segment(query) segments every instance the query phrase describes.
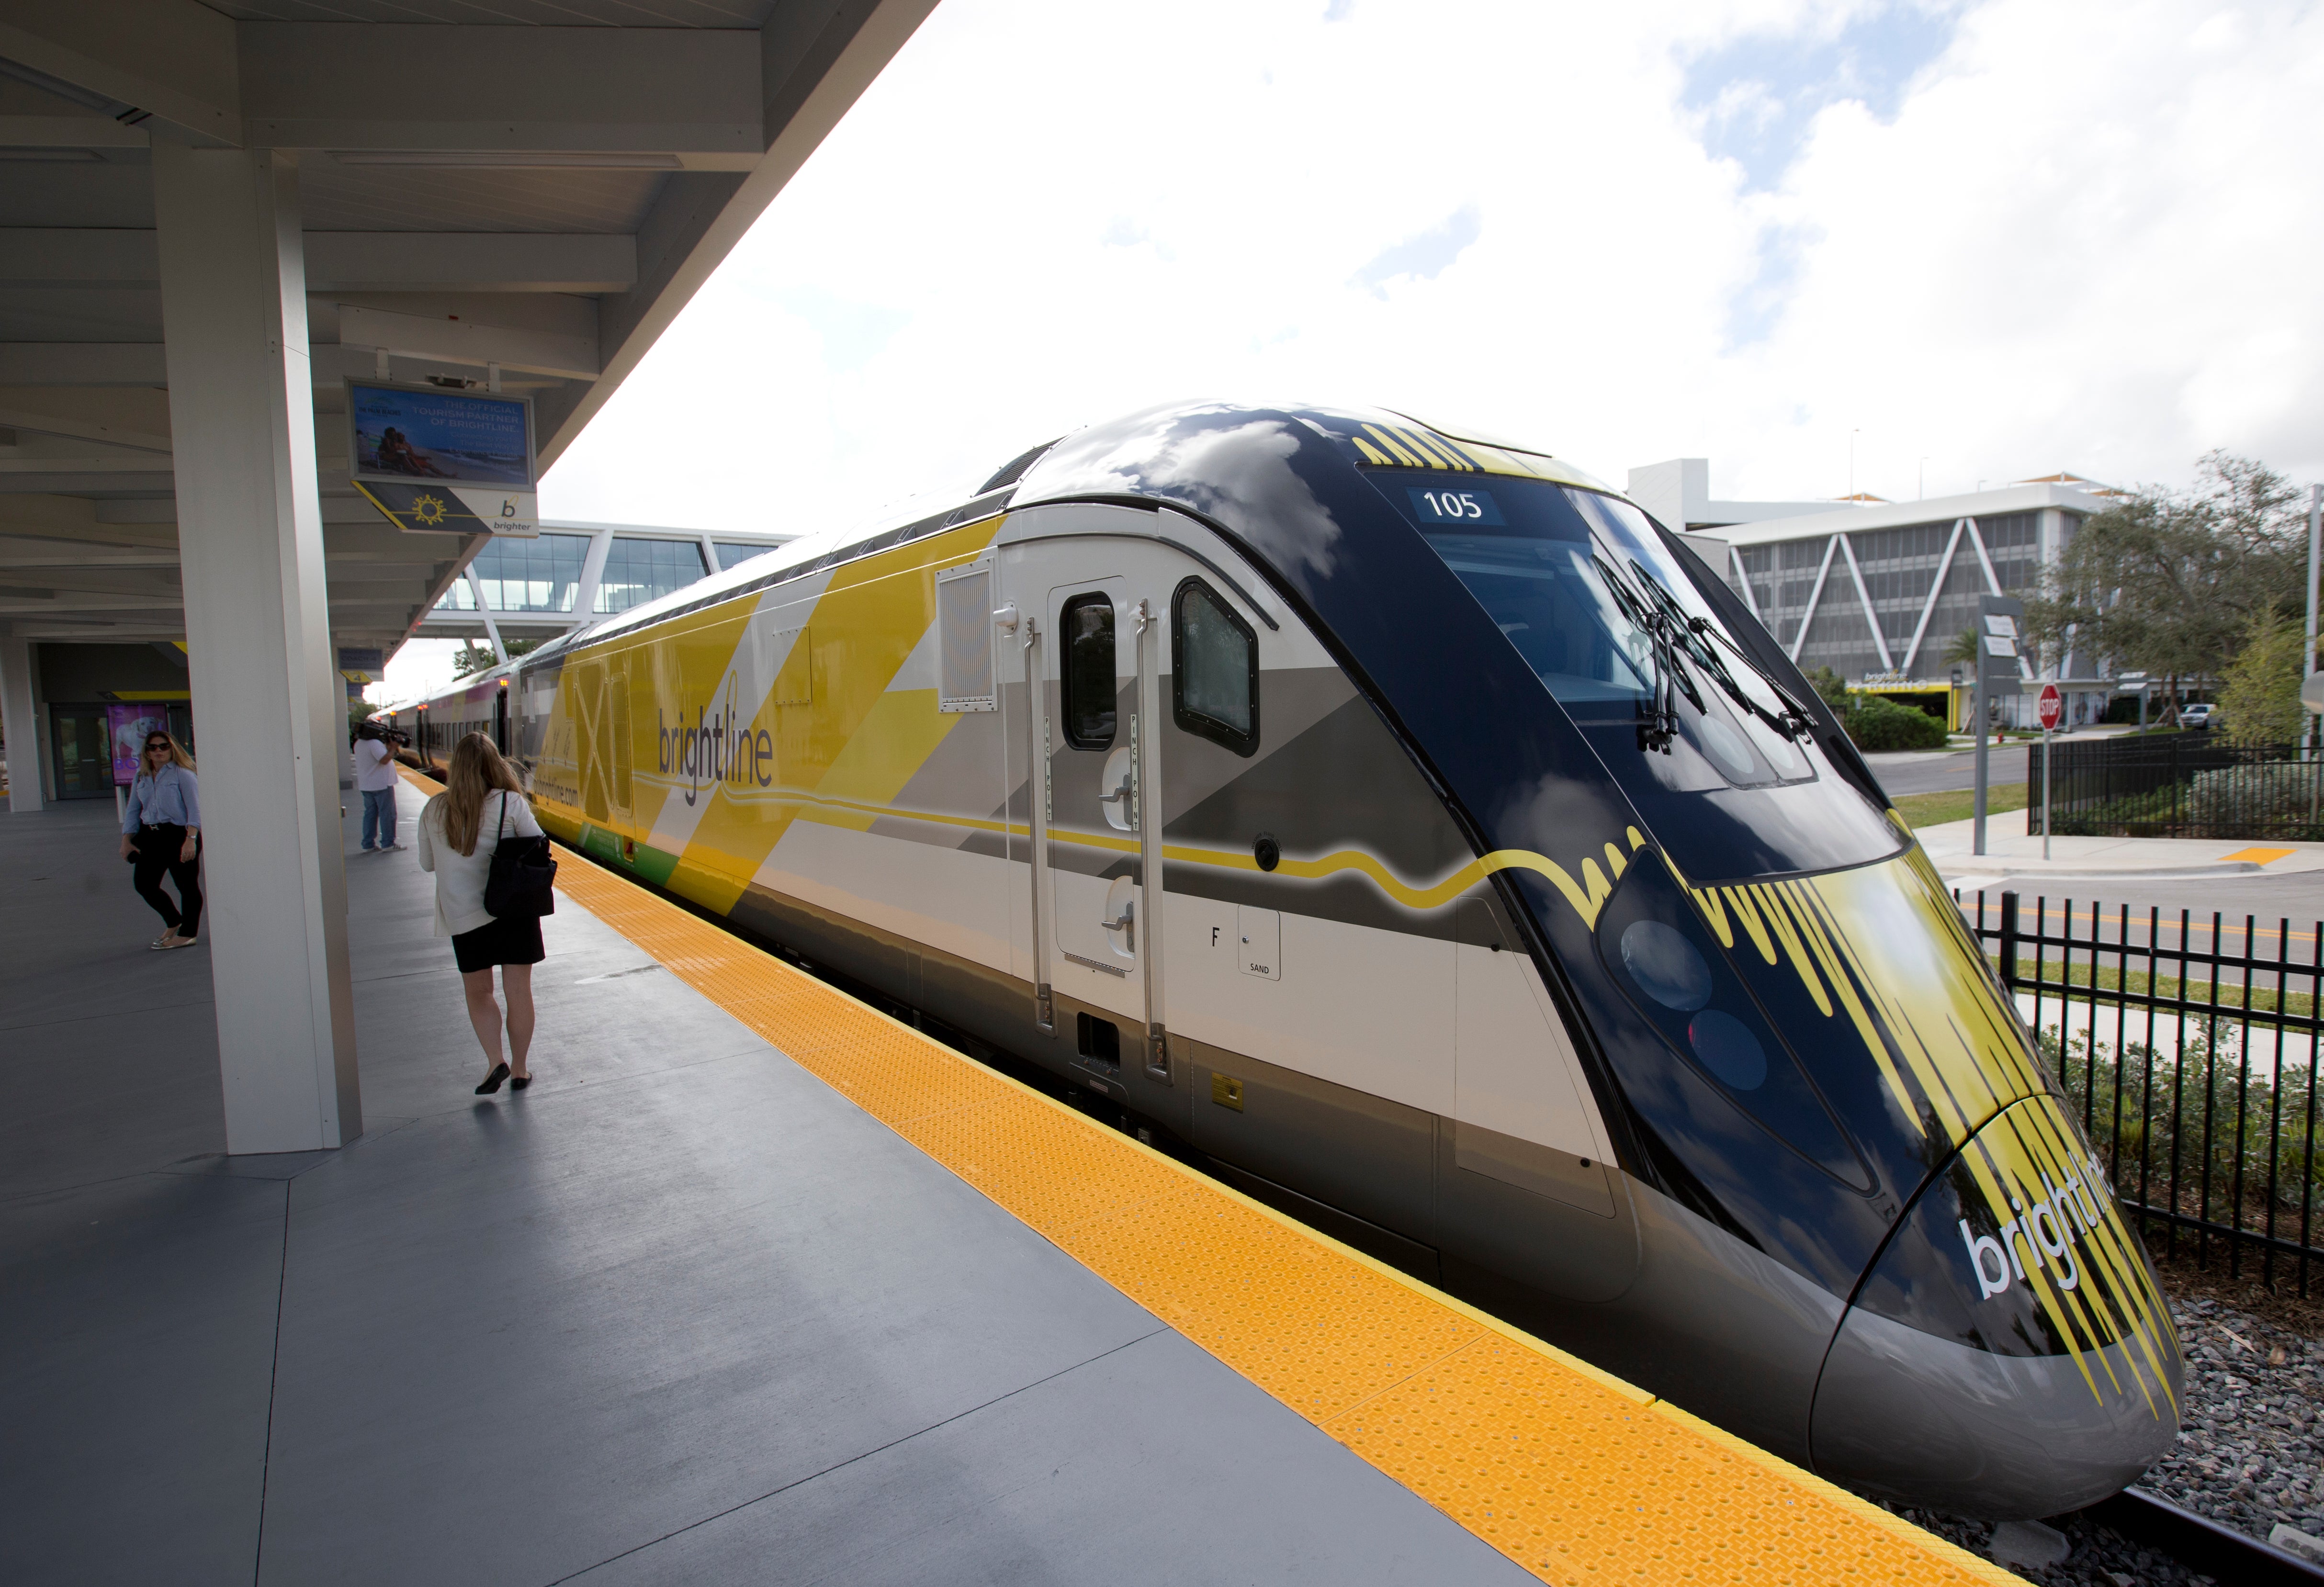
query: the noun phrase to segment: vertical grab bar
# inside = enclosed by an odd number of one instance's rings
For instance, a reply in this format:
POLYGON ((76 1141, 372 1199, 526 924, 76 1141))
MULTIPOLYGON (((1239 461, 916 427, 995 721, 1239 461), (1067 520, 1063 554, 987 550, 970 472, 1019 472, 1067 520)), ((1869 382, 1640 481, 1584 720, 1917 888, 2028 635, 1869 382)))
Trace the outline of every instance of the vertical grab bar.
POLYGON ((1046 708, 1037 621, 1010 604, 993 612, 993 620, 1004 632, 1021 631, 1020 650, 1024 658, 1027 691, 1028 834, 1031 905, 1030 921, 1037 1027, 1045 1035, 1056 1034, 1053 995, 1044 930, 1042 900, 1046 890, 1049 766, 1047 752, 1046 708))
POLYGON ((1162 1006, 1162 896, 1164 890, 1161 789, 1155 752, 1159 715, 1157 647, 1159 623, 1148 600, 1139 599, 1133 612, 1138 674, 1138 714, 1132 723, 1131 773, 1136 792, 1134 806, 1139 842, 1139 872, 1144 917, 1140 964, 1147 1046, 1144 1060, 1147 1075, 1167 1084, 1173 1084, 1162 1006))

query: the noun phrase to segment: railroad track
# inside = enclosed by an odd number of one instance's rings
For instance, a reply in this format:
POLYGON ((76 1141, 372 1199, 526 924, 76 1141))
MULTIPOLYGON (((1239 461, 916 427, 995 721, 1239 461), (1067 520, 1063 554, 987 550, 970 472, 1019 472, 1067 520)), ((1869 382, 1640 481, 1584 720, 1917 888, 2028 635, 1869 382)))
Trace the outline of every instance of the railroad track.
POLYGON ((2237 1587, 2309 1587, 2324 1583, 2324 1570, 2241 1531, 2133 1488, 2083 1510, 2084 1517, 2172 1558, 2190 1571, 2237 1587))

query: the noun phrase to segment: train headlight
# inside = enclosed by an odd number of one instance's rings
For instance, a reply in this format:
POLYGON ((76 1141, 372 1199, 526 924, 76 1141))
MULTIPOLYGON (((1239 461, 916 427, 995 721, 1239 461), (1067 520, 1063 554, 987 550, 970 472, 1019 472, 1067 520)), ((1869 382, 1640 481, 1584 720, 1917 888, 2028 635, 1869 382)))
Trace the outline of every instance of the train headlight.
MULTIPOLYGON (((1870 1188, 1869 1171, 1727 954, 1712 943, 1694 907, 1658 855, 1643 850, 1635 854, 1597 921, 1597 939, 1609 977, 1683 1062, 1683 1071, 1670 1077, 1686 1097, 1681 1105, 1703 1118, 1729 1104, 1835 1176, 1859 1188, 1870 1188)), ((1637 1084, 1648 1084, 1646 1053, 1627 1059, 1637 1084)))

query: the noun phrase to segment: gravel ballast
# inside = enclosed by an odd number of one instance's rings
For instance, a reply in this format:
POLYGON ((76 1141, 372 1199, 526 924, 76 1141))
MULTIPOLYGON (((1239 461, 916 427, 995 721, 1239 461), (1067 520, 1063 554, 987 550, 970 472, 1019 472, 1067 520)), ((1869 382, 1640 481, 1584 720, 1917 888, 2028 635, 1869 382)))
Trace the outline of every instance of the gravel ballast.
MULTIPOLYGON (((2187 1366, 2186 1403, 2176 1445, 2137 1485, 2151 1493, 2263 1541, 2279 1523, 2324 1537, 2324 1478, 2319 1478, 2319 1442, 2324 1439, 2324 1343, 2209 1298, 2188 1298, 2171 1303, 2187 1366)), ((2015 1567, 2017 1574, 2049 1587, 2170 1587, 2213 1581, 2077 1514, 2048 1522, 2065 1535, 2070 1551, 2062 1562, 2044 1567, 2015 1567)), ((1900 1507, 1896 1512, 1979 1555, 1988 1555, 1994 1527, 1900 1507)))

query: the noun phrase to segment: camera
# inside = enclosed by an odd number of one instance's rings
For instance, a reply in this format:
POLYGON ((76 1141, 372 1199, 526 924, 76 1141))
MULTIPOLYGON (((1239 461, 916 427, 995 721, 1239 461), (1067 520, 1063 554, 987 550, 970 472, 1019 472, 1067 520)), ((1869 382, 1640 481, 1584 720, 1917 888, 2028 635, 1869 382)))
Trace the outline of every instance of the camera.
POLYGON ((401 747, 408 747, 410 742, 410 736, 401 729, 389 725, 367 721, 357 724, 355 734, 356 740, 379 740, 401 747))

